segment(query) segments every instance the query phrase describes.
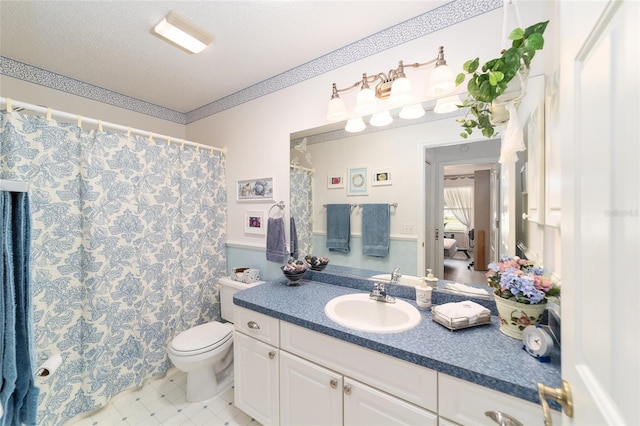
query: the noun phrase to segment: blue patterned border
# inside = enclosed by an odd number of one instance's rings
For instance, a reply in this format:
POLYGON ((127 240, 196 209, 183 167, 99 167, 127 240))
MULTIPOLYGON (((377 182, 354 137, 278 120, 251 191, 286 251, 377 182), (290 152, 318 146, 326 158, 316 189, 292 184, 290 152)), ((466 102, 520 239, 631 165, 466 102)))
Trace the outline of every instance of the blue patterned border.
POLYGON ((225 97, 186 113, 182 113, 67 77, 7 58, 0 55, 0 74, 19 79, 108 104, 181 124, 188 124, 312 78, 340 67, 464 21, 502 7, 504 0, 455 0, 438 8, 360 40, 337 50, 225 97))

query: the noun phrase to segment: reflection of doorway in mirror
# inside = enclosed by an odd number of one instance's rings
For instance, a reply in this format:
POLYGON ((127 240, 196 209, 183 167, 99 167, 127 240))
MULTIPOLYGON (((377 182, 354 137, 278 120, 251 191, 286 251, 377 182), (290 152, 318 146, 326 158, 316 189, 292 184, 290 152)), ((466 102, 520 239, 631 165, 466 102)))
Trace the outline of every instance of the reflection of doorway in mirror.
MULTIPOLYGON (((425 205, 425 229, 431 228, 435 231, 430 235, 426 234, 425 245, 425 268, 432 268, 439 278, 464 283, 486 285, 485 272, 474 267, 476 240, 469 240, 469 232, 476 227, 474 220, 474 201, 473 194, 475 170, 490 170, 498 161, 501 141, 497 140, 482 140, 471 143, 430 148, 426 149, 425 153, 432 161, 434 192, 425 205), (448 200, 445 196, 445 183, 449 189, 448 200), (466 201, 460 201, 466 197, 466 201)), ((488 214, 484 228, 488 247, 490 239, 490 222, 488 214)), ((487 207, 496 199, 488 194, 481 202, 487 207)), ((486 249, 487 258, 490 250, 486 249)), ((486 264, 478 268, 486 268, 486 264)))

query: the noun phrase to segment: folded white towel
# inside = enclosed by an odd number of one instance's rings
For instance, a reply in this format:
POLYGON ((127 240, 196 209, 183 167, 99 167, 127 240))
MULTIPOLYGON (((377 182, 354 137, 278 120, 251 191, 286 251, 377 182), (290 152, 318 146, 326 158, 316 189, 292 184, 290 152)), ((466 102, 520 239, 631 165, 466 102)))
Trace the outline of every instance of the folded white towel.
POLYGON ((481 315, 485 315, 490 314, 490 310, 481 305, 471 301, 464 301, 460 302, 452 302, 437 306, 432 309, 436 310, 441 315, 450 319, 451 320, 455 319, 466 318, 470 324, 475 324, 481 315))
POLYGON ((445 287, 446 289, 458 292, 477 295, 482 296, 488 296, 489 292, 485 289, 471 286, 459 283, 447 283, 445 287))

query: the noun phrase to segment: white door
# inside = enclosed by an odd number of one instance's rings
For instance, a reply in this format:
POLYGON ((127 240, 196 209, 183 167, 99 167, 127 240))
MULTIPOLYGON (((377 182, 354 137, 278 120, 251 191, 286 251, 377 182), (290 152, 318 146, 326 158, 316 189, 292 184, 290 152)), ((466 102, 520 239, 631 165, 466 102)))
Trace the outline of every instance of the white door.
POLYGON ((342 403, 342 389, 343 385, 342 376, 332 371, 283 351, 280 354, 280 419, 282 425, 341 425, 343 410, 342 403))
POLYGON ((494 262, 499 260, 500 250, 500 203, 500 166, 497 162, 490 170, 490 240, 490 245, 489 262, 494 262))
POLYGON ((573 418, 564 417, 564 425, 640 425, 640 336, 638 316, 640 297, 637 268, 640 263, 640 195, 639 110, 640 2, 631 0, 618 2, 559 2, 561 30, 561 116, 557 118, 564 138, 562 156, 563 189, 562 196, 562 375, 571 385, 575 407, 573 418))
POLYGON ((436 177, 432 160, 426 150, 424 152, 424 174, 425 218, 423 252, 424 266, 418 270, 418 276, 427 276, 426 269, 433 269, 435 274, 441 273, 442 261, 438 262, 439 257, 435 253, 441 253, 442 247, 438 252, 438 246, 435 235, 435 228, 439 228, 437 232, 442 232, 441 227, 435 225, 442 222, 442 212, 438 213, 438 199, 434 198, 437 193, 436 188, 436 177))

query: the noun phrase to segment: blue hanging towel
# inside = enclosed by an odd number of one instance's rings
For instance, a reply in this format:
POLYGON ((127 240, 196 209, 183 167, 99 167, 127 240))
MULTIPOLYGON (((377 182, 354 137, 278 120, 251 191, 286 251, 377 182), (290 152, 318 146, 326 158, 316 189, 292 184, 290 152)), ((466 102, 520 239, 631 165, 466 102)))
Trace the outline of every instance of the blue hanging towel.
POLYGON ((363 204, 362 221, 363 255, 378 257, 387 257, 389 253, 390 239, 390 208, 389 204, 363 204))
POLYGON ((346 253, 350 253, 350 222, 351 208, 349 204, 327 204, 327 235, 326 248, 332 251, 336 251, 346 253))
POLYGON ((5 319, 0 335, 4 343, 0 350, 0 357, 2 368, 2 388, 0 392, 0 401, 3 409, 2 424, 14 424, 35 425, 39 390, 35 385, 35 356, 33 345, 30 281, 30 227, 28 195, 24 193, 12 193, 0 190, 0 217, 2 221, 0 235, 2 246, 0 273, 4 282, 0 303, 5 319))
POLYGON ((295 221, 295 220, 292 216, 290 219, 290 237, 291 253, 291 257, 297 260, 299 256, 299 246, 295 221))
POLYGON ((284 218, 280 217, 278 218, 269 218, 267 226, 266 249, 266 260, 283 264, 284 264, 287 254, 284 218))

